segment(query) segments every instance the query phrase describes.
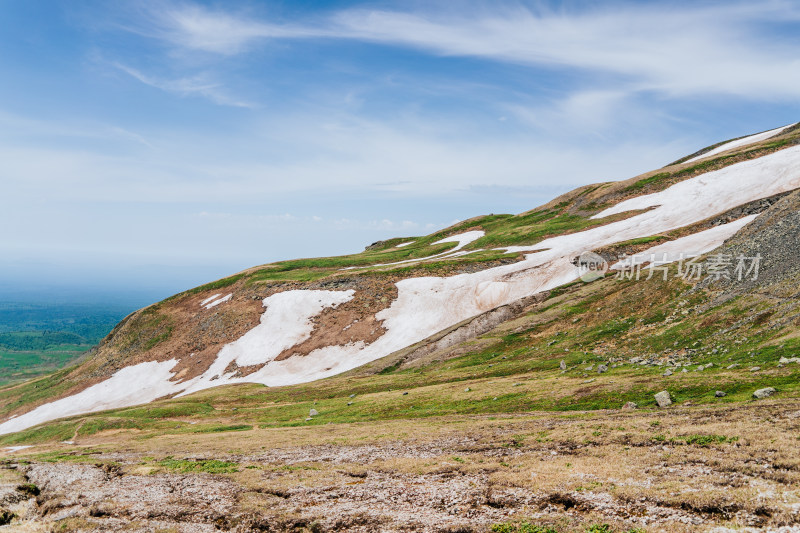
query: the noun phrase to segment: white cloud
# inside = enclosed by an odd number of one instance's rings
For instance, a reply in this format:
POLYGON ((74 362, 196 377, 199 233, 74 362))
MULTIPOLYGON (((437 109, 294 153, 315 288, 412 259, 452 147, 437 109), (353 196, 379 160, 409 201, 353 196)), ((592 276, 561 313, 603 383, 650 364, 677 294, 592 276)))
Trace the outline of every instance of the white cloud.
POLYGON ((770 97, 797 100, 800 83, 800 46, 795 39, 778 40, 758 31, 759 22, 783 22, 800 19, 800 8, 789 2, 774 1, 761 3, 689 4, 615 4, 583 11, 550 11, 525 8, 520 6, 467 10, 478 15, 464 15, 465 9, 446 13, 414 13, 399 11, 358 9, 341 11, 324 20, 309 25, 272 23, 186 4, 151 13, 150 28, 139 30, 182 48, 222 54, 237 54, 265 40, 321 38, 351 39, 420 49, 436 55, 475 57, 534 66, 577 69, 590 73, 610 74, 621 77, 623 85, 635 91, 653 90, 673 96, 723 94, 756 98, 770 97))
POLYGON ((245 14, 236 15, 220 10, 211 10, 198 5, 184 4, 175 5, 151 4, 147 19, 149 26, 133 28, 137 32, 169 41, 180 47, 227 55, 235 54, 246 50, 255 40, 314 37, 326 34, 323 30, 291 25, 282 25, 254 20, 245 14))

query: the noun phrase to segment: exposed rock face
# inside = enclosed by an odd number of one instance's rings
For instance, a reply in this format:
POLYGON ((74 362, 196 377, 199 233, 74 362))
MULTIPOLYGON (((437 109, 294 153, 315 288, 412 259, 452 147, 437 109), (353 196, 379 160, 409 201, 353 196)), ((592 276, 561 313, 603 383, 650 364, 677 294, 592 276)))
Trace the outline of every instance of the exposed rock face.
POLYGON ((672 400, 669 391, 663 391, 656 394, 655 397, 656 402, 659 407, 663 408, 667 407, 672 404, 672 400))

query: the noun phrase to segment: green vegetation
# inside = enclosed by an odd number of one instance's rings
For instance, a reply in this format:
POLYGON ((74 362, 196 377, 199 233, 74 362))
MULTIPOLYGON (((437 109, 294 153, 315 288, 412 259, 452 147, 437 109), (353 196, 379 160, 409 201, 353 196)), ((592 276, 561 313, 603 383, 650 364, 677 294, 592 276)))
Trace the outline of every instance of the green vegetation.
POLYGON ((27 380, 58 370, 76 359, 96 345, 130 309, 120 305, 54 304, 31 304, 0 302, 0 385, 27 380))
POLYGON ((673 442, 682 441, 689 445, 696 445, 702 447, 707 447, 712 444, 719 444, 730 443, 738 441, 738 437, 728 437, 721 435, 702 435, 696 434, 683 437, 677 437, 671 441, 673 442))
MULTIPOLYGON (((495 524, 490 527, 490 531, 494 533, 560 533, 568 530, 560 530, 556 528, 548 526, 536 525, 526 521, 520 522, 508 522, 495 524)), ((585 528, 585 533, 614 533, 620 530, 615 530, 608 524, 592 524, 585 528)), ((643 529, 629 529, 625 533, 644 533, 643 529)))
POLYGON ((213 474, 222 474, 239 472, 238 463, 216 460, 198 460, 176 459, 168 457, 154 464, 164 468, 181 473, 197 473, 201 472, 213 474))
POLYGON ((645 188, 660 181, 671 177, 671 173, 667 172, 661 172, 663 173, 658 173, 646 178, 644 178, 625 188, 625 192, 636 192, 640 191, 645 188))
POLYGON ((528 522, 512 523, 508 522, 506 523, 499 523, 491 526, 490 530, 495 533, 558 533, 558 530, 550 527, 535 525, 528 522))
POLYGON ((230 425, 218 425, 207 427, 201 427, 193 431, 199 433, 215 433, 235 431, 247 431, 253 429, 253 426, 248 424, 234 424, 230 425))

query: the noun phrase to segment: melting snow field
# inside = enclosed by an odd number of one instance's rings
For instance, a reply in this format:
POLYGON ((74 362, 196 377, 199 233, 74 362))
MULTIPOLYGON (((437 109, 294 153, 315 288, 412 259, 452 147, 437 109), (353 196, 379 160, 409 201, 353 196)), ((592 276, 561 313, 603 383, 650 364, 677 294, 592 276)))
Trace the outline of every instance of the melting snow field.
POLYGON ((659 263, 664 264, 699 256, 711 251, 755 219, 758 215, 749 215, 733 222, 721 225, 690 235, 657 245, 617 263, 610 268, 618 268, 624 266, 634 266, 649 262, 653 260, 659 263))
POLYGON ((165 395, 174 393, 176 384, 168 380, 174 375, 170 371, 178 361, 174 359, 162 362, 146 362, 124 368, 116 373, 111 378, 90 387, 77 394, 43 405, 30 412, 7 421, 0 426, 0 434, 18 431, 57 418, 150 402, 165 395))
MULTIPOLYGON (((105 409, 145 403, 168 394, 185 394, 224 384, 251 382, 274 386, 308 382, 352 369, 406 347, 464 320, 496 307, 575 280, 580 273, 570 260, 585 251, 636 238, 654 235, 692 224, 746 203, 800 187, 800 147, 794 147, 754 160, 743 162, 678 183, 660 192, 627 200, 598 214, 594 218, 643 209, 648 210, 635 216, 577 233, 549 238, 529 247, 512 247, 513 251, 528 252, 523 261, 477 272, 446 277, 425 277, 404 279, 397 283, 398 297, 391 305, 376 315, 387 332, 371 344, 358 343, 320 348, 305 356, 276 361, 275 356, 308 338, 313 329, 312 321, 322 310, 349 301, 354 291, 295 290, 276 294, 264 300, 265 310, 259 325, 220 350, 217 359, 203 375, 185 382, 169 382, 176 361, 143 363, 123 369, 107 380, 70 397, 55 401, 0 424, 0 434, 16 431, 56 418, 105 409), (235 377, 235 371, 224 372, 233 361, 238 366, 264 364, 263 368, 245 377, 235 377)), ((688 254, 709 252, 752 220, 752 216, 651 248, 646 253, 688 254)), ((437 242, 458 242, 457 246, 443 255, 452 255, 484 234, 480 231, 470 231, 437 242)), ((215 295, 204 304, 213 304, 220 295, 215 295)))

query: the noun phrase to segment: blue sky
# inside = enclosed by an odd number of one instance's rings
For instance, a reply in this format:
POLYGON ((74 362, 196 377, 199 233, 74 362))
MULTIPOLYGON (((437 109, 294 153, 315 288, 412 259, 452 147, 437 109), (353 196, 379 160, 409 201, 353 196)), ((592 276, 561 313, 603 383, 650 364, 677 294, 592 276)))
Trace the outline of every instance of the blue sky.
POLYGON ((351 253, 380 238, 423 234, 477 214, 525 211, 581 184, 632 177, 717 141, 800 121, 800 7, 789 1, 745 2, 394 2, 296 1, 228 2, 0 0, 0 182, 4 197, 0 235, 0 289, 44 284, 122 288, 167 294, 258 264, 285 258, 351 253))

